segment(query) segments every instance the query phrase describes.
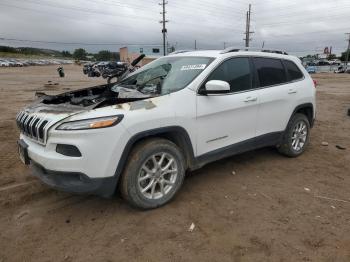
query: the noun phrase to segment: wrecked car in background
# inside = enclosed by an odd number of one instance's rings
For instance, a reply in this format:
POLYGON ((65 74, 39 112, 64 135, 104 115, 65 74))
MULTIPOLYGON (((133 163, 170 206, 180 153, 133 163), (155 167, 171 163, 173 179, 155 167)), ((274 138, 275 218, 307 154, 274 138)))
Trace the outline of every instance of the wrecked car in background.
POLYGON ((155 208, 169 202, 180 189, 187 170, 193 170, 218 159, 264 146, 277 146, 280 152, 290 157, 296 157, 303 153, 309 141, 309 131, 315 116, 315 88, 312 80, 297 58, 283 54, 243 51, 227 49, 222 51, 201 51, 176 53, 156 60, 133 72, 116 84, 107 84, 55 95, 40 93, 37 101, 19 112, 16 119, 18 127, 21 131, 18 149, 21 160, 32 168, 33 174, 52 187, 76 193, 89 193, 109 197, 118 189, 126 200, 135 207, 144 209, 155 208))
POLYGON ((102 75, 103 79, 107 79, 107 83, 115 83, 126 77, 129 74, 135 71, 140 67, 136 65, 146 56, 142 54, 134 60, 130 65, 125 62, 116 62, 116 61, 88 63, 83 66, 83 73, 89 77, 99 77, 102 75))

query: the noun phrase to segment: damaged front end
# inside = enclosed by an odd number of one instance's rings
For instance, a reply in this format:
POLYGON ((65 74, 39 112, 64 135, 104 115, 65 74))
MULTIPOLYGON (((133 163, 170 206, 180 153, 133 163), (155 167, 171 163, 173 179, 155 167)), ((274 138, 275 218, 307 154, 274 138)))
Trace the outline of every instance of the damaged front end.
POLYGON ((118 86, 116 87, 111 84, 107 84, 68 92, 57 95, 48 95, 44 93, 36 93, 38 99, 19 113, 16 118, 16 123, 22 134, 41 144, 45 144, 47 139, 47 132, 50 127, 59 121, 71 116, 77 114, 90 110, 115 105, 132 102, 149 98, 153 96, 144 94, 134 89, 118 86))
POLYGON ((152 96, 144 94, 140 92, 135 89, 131 89, 118 86, 118 88, 112 88, 114 84, 107 84, 78 90, 65 93, 58 95, 47 95, 43 93, 40 93, 40 100, 38 105, 45 106, 51 108, 55 108, 59 110, 57 111, 68 109, 66 110, 85 109, 93 109, 119 104, 140 100, 152 97, 152 96))

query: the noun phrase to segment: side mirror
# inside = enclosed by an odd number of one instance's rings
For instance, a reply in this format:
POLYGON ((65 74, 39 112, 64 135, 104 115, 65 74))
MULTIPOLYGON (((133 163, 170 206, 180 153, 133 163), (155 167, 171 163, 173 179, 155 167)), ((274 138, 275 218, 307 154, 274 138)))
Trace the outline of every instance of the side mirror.
POLYGON ((230 91, 230 86, 228 82, 219 80, 209 80, 205 85, 205 90, 204 90, 200 93, 209 94, 216 94, 229 93, 230 91))

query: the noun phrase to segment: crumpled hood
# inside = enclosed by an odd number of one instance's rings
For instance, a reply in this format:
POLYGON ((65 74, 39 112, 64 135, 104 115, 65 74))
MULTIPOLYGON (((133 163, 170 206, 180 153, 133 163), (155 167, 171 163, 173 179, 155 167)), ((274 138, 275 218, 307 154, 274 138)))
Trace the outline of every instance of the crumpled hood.
POLYGON ((99 116, 102 112, 97 112, 101 110, 95 110, 93 109, 104 108, 104 114, 111 110, 111 114, 115 113, 120 110, 126 110, 120 105, 128 105, 130 110, 141 108, 148 108, 152 106, 147 103, 144 106, 143 100, 153 97, 152 96, 144 94, 134 89, 119 86, 105 85, 102 85, 68 92, 57 95, 48 95, 44 93, 37 94, 38 98, 37 100, 19 112, 16 119, 18 126, 26 131, 28 131, 23 127, 27 125, 29 129, 31 125, 36 124, 36 119, 40 119, 42 121, 46 120, 45 130, 47 130, 58 122, 70 117, 81 114, 82 118, 83 118, 87 115, 99 116))

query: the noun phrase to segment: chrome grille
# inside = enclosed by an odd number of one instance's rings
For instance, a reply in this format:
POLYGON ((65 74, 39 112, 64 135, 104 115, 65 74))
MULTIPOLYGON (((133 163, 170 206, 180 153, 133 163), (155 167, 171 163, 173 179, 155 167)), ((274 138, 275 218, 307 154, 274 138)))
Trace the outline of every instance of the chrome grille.
POLYGON ((17 125, 21 132, 21 133, 30 138, 37 141, 42 144, 46 144, 47 129, 49 122, 50 121, 46 119, 38 116, 37 115, 28 113, 24 111, 22 111, 17 115, 16 120, 17 125))

